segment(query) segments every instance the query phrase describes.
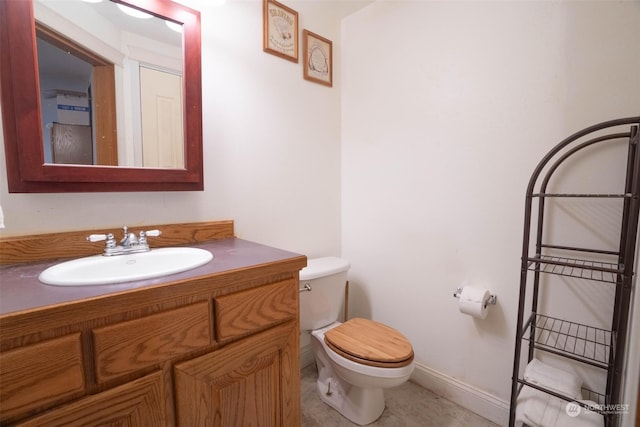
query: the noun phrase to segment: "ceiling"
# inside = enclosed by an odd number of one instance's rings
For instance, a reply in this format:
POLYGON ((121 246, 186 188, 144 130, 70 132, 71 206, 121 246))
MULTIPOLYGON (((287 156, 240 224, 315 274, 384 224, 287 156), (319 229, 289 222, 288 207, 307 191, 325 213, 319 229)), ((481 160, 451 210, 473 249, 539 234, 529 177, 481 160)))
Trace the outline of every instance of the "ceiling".
POLYGON ((182 34, 172 30, 165 24, 165 20, 154 16, 147 19, 136 18, 128 15, 118 8, 116 3, 109 1, 103 1, 98 3, 84 3, 88 6, 94 9, 94 11, 102 16, 124 31, 140 35, 165 43, 177 46, 181 46, 182 42, 182 34))

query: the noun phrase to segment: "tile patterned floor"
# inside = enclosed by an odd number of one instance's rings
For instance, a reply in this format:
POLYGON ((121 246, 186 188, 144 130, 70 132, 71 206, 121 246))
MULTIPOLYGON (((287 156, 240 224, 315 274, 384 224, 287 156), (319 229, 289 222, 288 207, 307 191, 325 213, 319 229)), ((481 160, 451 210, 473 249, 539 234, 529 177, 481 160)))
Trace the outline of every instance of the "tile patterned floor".
MULTIPOLYGON (((381 417, 369 426, 393 427, 498 427, 498 425, 443 398, 411 382, 408 382, 399 387, 385 391, 386 407, 381 417)), ((349 427, 356 426, 333 409, 320 400, 316 388, 317 369, 313 364, 304 368, 301 373, 302 427, 349 427)))

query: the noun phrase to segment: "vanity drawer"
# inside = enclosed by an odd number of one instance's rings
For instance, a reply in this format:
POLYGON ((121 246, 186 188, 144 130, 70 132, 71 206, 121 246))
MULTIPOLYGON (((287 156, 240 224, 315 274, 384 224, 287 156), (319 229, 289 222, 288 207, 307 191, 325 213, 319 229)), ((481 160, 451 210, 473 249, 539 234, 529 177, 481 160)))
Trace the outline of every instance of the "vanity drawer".
POLYGON ((158 364, 174 356, 195 350, 211 344, 211 337, 209 313, 209 304, 207 301, 157 314, 100 328, 93 330, 96 378, 99 383, 158 364))
POLYGON ((83 369, 81 334, 77 333, 0 353, 0 404, 2 421, 13 418, 24 416, 36 408, 44 408, 61 403, 84 394, 85 390, 85 379, 83 369))
POLYGON ((287 319, 298 316, 298 281, 294 279, 290 279, 279 282, 214 298, 215 310, 215 319, 216 339, 220 341, 261 329, 287 319))
POLYGON ((167 413, 166 397, 166 390, 161 371, 149 375, 97 394, 87 396, 79 400, 64 405, 23 422, 14 425, 14 427, 52 427, 127 426, 132 427, 155 426, 166 426, 173 425, 167 413))

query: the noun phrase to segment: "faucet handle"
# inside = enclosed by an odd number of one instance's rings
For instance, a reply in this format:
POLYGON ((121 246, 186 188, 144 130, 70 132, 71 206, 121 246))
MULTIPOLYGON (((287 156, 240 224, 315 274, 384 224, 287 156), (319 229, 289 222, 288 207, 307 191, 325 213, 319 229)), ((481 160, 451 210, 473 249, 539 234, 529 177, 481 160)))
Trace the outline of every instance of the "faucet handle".
POLYGON ((139 244, 145 245, 149 244, 147 242, 147 236, 156 237, 156 236, 160 236, 162 234, 160 230, 154 229, 155 230, 141 231, 139 233, 139 238, 138 240, 139 244))
POLYGON ((86 237, 86 241, 87 240, 91 242, 96 242, 106 240, 106 247, 109 248, 115 247, 115 241, 114 237, 112 233, 107 233, 109 234, 92 234, 86 237))

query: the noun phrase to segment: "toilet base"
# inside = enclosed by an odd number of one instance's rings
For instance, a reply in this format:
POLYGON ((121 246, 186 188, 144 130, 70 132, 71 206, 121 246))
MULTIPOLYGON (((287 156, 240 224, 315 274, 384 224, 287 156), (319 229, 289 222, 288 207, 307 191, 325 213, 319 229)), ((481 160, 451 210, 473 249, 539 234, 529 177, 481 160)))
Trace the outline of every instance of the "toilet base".
POLYGON ((377 420, 382 414, 385 408, 384 389, 400 385, 409 379, 414 367, 413 362, 406 366, 395 368, 384 368, 360 364, 345 358, 336 353, 327 346, 324 340, 324 334, 327 330, 341 323, 336 322, 326 327, 312 331, 311 345, 318 371, 317 388, 322 401, 332 407, 352 422, 361 425, 367 425, 377 420))
POLYGON ((332 377, 322 378, 317 379, 317 387, 321 400, 335 409, 349 420, 359 425, 367 425, 377 420, 382 414, 385 408, 385 402, 382 388, 362 388, 347 384, 338 378, 332 377))
POLYGON ((372 423, 381 416, 385 408, 383 388, 379 387, 370 388, 355 386, 337 376, 327 355, 314 337, 312 341, 318 372, 317 389, 322 401, 329 405, 355 424, 364 425, 372 423))

